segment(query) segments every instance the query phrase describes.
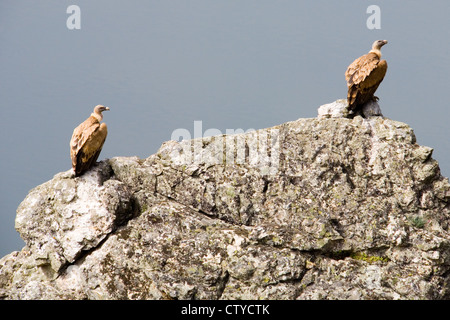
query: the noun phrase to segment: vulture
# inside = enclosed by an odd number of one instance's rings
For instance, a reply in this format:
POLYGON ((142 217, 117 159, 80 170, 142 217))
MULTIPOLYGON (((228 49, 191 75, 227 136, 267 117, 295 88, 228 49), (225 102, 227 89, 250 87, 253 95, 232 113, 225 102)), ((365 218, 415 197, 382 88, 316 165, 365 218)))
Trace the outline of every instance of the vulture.
POLYGON ((387 69, 387 65, 386 60, 381 60, 381 52, 380 50, 383 45, 387 44, 387 40, 378 40, 373 43, 372 48, 369 53, 358 58, 350 64, 345 74, 346 82, 347 80, 348 92, 347 97, 349 110, 356 112, 365 104, 371 100, 376 102, 379 98, 373 95, 385 76, 387 69))
POLYGON ((102 112, 110 109, 102 105, 97 105, 94 109, 89 118, 88 118, 82 123, 74 129, 70 144, 70 154, 72 162, 72 167, 76 177, 80 176, 94 165, 101 151, 107 135, 107 127, 105 123, 100 123, 103 118, 102 112))

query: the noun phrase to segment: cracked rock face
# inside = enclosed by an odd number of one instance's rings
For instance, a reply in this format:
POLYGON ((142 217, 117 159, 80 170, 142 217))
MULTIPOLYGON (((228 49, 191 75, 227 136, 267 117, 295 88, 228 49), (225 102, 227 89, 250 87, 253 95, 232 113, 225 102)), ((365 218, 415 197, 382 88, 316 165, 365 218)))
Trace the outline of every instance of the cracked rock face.
POLYGON ((57 274, 67 263, 72 263, 85 252, 95 247, 123 222, 129 219, 132 213, 132 196, 128 186, 117 180, 108 180, 108 167, 103 165, 97 170, 89 173, 78 179, 71 178, 69 173, 59 174, 52 180, 33 189, 19 207, 16 219, 16 228, 26 243, 29 250, 33 252, 40 264, 57 274))
MULTIPOLYGON (((242 134, 164 143, 158 152, 144 160, 134 157, 118 157, 103 161, 82 177, 72 179, 69 173, 62 173, 32 190, 17 210, 16 227, 27 244, 22 251, 9 254, 0 260, 0 297, 7 299, 450 299, 449 181, 440 175, 438 163, 431 157, 433 149, 417 145, 412 129, 406 124, 378 117, 346 119, 334 116, 315 119, 301 119, 271 128, 242 134)), ((326 113, 339 114, 328 107, 326 113)))

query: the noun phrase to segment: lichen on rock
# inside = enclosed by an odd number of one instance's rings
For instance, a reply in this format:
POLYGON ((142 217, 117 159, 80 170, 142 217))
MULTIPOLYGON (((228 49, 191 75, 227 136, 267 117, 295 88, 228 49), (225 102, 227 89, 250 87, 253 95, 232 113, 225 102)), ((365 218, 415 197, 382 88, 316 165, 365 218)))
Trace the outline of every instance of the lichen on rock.
POLYGON ((225 135, 179 142, 169 141, 163 144, 158 152, 144 160, 134 157, 117 157, 103 161, 83 176, 73 179, 65 172, 32 190, 17 209, 16 227, 27 244, 21 251, 9 254, 0 260, 0 297, 6 299, 448 299, 450 259, 449 213, 450 185, 447 179, 441 176, 438 163, 432 157, 432 148, 417 145, 413 130, 406 124, 377 116, 347 118, 336 109, 345 110, 345 100, 332 103, 337 109, 323 106, 320 117, 313 119, 300 119, 271 128, 230 136, 225 135))

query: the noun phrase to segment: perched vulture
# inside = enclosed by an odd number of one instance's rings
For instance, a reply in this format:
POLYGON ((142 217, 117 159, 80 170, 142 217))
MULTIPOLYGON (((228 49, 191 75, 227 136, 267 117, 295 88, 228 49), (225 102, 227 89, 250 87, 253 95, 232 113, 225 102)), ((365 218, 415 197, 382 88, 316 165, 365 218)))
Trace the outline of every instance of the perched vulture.
POLYGON ((70 144, 70 152, 72 163, 72 167, 76 177, 81 175, 92 167, 95 163, 101 151, 107 135, 107 127, 105 123, 100 123, 103 118, 102 112, 110 109, 101 105, 97 105, 94 109, 93 113, 82 123, 74 129, 70 144))
POLYGON ((378 40, 373 43, 372 48, 369 53, 360 57, 350 64, 345 74, 348 87, 348 93, 347 97, 349 108, 349 110, 357 110, 366 103, 371 100, 377 101, 378 99, 374 94, 385 75, 387 70, 387 65, 386 60, 381 60, 381 52, 380 50, 383 45, 387 44, 387 40, 378 40))

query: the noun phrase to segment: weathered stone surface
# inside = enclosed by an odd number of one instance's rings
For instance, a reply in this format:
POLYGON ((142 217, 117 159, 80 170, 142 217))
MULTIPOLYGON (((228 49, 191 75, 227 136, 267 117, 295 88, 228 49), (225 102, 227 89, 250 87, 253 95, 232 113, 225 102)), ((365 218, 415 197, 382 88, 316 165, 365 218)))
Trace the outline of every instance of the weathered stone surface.
POLYGON ((318 110, 318 118, 338 118, 347 117, 349 113, 347 100, 343 99, 330 103, 326 104, 325 104, 319 107, 318 110))
POLYGON ((316 119, 301 119, 271 128, 232 136, 218 136, 179 142, 171 141, 164 143, 158 152, 144 160, 134 157, 116 157, 103 162, 81 177, 72 179, 68 173, 58 174, 51 180, 32 190, 17 210, 16 226, 27 245, 22 251, 9 254, 0 260, 0 297, 7 299, 374 299, 449 299, 450 256, 449 215, 450 183, 440 173, 438 164, 432 157, 432 149, 417 145, 412 128, 405 124, 380 117, 350 119, 324 116, 316 119))
POLYGON ((320 106, 318 109, 318 118, 348 118, 346 117, 352 118, 358 115, 367 118, 375 116, 383 116, 381 109, 377 101, 372 100, 363 105, 360 109, 361 110, 351 111, 348 110, 348 103, 346 99, 341 99, 334 102, 320 106))

